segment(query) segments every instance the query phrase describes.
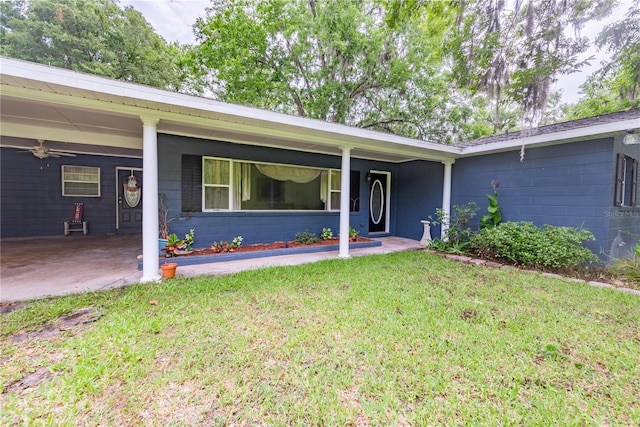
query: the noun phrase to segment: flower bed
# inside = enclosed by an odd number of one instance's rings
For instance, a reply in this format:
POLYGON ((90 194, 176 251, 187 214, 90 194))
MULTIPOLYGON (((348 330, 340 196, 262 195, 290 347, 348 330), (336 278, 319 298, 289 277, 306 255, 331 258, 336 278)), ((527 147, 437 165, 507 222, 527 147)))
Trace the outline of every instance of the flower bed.
MULTIPOLYGON (((264 257, 321 252, 339 250, 339 239, 327 239, 317 243, 304 245, 293 242, 275 242, 264 244, 243 245, 233 250, 233 252, 216 252, 210 248, 199 249, 171 258, 159 257, 159 264, 169 261, 176 263, 180 266, 194 265, 217 262, 223 262, 236 260, 260 258, 264 257)), ((349 244, 350 249, 382 246, 380 241, 358 237, 356 241, 349 244)), ((138 259, 138 269, 142 271, 142 260, 138 259)))

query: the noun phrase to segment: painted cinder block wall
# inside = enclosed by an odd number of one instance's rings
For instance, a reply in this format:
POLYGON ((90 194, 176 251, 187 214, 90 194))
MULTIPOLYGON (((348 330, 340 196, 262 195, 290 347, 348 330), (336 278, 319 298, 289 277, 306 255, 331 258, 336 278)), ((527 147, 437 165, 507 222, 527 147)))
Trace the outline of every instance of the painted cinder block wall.
POLYGON ((116 231, 116 167, 142 167, 142 160, 135 158, 111 157, 79 154, 75 157, 67 157, 39 159, 28 152, 22 152, 17 148, 2 147, 0 151, 0 198, 1 210, 0 233, 2 238, 45 236, 60 236, 64 234, 63 223, 71 218, 74 202, 84 202, 84 219, 89 221, 89 234, 104 234, 116 231), (100 166, 101 182, 101 197, 70 197, 62 196, 61 165, 100 166))
MULTIPOLYGON (((337 237, 339 230, 339 212, 317 211, 299 212, 273 211, 221 212, 194 212, 189 220, 173 221, 170 225, 170 231, 182 236, 191 228, 195 229, 196 247, 205 247, 216 241, 224 240, 229 241, 239 235, 243 236, 245 244, 286 240, 292 240, 296 233, 307 230, 319 235, 324 227, 330 227, 337 237)), ((341 157, 335 156, 229 143, 220 141, 208 140, 163 134, 158 134, 159 192, 167 195, 167 203, 171 210, 171 216, 179 213, 182 217, 187 213, 181 211, 181 203, 182 155, 208 156, 241 160, 277 163, 315 167, 341 169, 341 157)), ((395 218, 397 165, 389 163, 369 161, 351 158, 351 170, 360 170, 360 212, 350 214, 350 225, 360 231, 361 236, 368 236, 368 213, 369 193, 366 175, 369 170, 389 171, 392 175, 391 218, 395 218)), ((396 234, 395 220, 390 223, 390 235, 396 234)))
MULTIPOLYGON (((429 217, 436 217, 435 212, 442 204, 442 192, 444 176, 444 167, 442 163, 426 161, 411 161, 398 165, 397 184, 397 214, 396 235, 417 240, 422 238, 424 227, 420 220, 429 220, 429 217)), ((431 234, 433 238, 439 237, 440 227, 431 226, 431 234)))
POLYGON ((474 200, 479 208, 477 220, 486 213, 487 203, 486 194, 492 193, 491 180, 499 181, 498 198, 504 221, 530 221, 539 226, 546 224, 558 226, 585 227, 594 234, 596 240, 587 246, 597 254, 611 246, 610 221, 606 213, 613 209, 614 163, 614 138, 606 138, 537 148, 526 149, 524 160, 520 162, 520 152, 512 151, 460 159, 452 167, 452 204, 463 204, 474 200))

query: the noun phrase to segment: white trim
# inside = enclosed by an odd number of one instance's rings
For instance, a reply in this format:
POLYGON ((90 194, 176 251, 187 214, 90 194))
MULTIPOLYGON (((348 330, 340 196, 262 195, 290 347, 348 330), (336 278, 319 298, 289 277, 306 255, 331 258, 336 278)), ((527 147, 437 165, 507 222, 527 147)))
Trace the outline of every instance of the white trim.
POLYGON ((594 139, 614 136, 625 132, 629 129, 640 128, 640 117, 632 119, 583 127, 573 129, 517 138, 504 141, 492 142, 485 144, 467 147, 463 147, 459 157, 468 157, 515 150, 519 150, 523 144, 527 147, 537 146, 554 145, 579 141, 587 139, 594 139))
POLYGON ((75 165, 66 165, 64 163, 61 167, 61 187, 62 197, 76 197, 97 198, 101 198, 101 167, 97 166, 75 165), (85 181, 77 180, 65 179, 65 168, 83 168, 97 170, 97 181, 85 181), (66 188, 65 183, 69 183, 71 182, 93 184, 97 184, 97 194, 68 194, 65 192, 66 188))

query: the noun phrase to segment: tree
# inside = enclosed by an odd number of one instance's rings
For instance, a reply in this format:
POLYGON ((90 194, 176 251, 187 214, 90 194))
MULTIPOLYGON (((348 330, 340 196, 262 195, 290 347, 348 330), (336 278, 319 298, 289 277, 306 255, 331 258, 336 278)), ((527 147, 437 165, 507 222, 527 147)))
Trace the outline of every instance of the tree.
POLYGON ((165 88, 178 89, 181 79, 178 66, 181 48, 177 45, 168 45, 164 39, 157 35, 140 13, 130 7, 120 9, 115 0, 29 0, 27 1, 1 2, 0 7, 1 16, 0 23, 0 53, 7 56, 142 84, 165 88))
POLYGON ((607 26, 600 33, 596 41, 598 48, 607 50, 611 55, 610 60, 603 62, 602 67, 589 77, 583 88, 585 95, 579 102, 569 107, 567 111, 568 118, 573 119, 587 117, 640 107, 640 1, 636 0, 634 5, 628 10, 624 19, 607 26))
POLYGON ((388 25, 387 10, 382 2, 359 0, 348 1, 336 0, 317 1, 313 0, 242 0, 236 1, 216 0, 207 11, 208 15, 196 23, 197 44, 189 57, 190 68, 208 84, 207 91, 222 100, 308 117, 440 142, 449 142, 455 133, 475 131, 471 125, 461 129, 459 123, 452 123, 449 113, 464 115, 469 108, 450 103, 448 82, 437 60, 445 27, 428 33, 421 28, 426 20, 441 16, 437 10, 425 9, 409 19, 397 19, 393 26, 388 25))
POLYGON ((585 51, 588 45, 588 39, 579 36, 578 31, 588 21, 602 18, 608 14, 615 0, 517 0, 508 3, 503 0, 476 0, 461 3, 456 25, 446 44, 445 53, 451 62, 452 78, 463 93, 482 93, 489 98, 491 112, 491 121, 495 132, 514 126, 513 117, 519 117, 525 127, 535 126, 541 121, 549 95, 549 90, 557 75, 572 73, 581 68, 584 62, 577 62, 576 55, 585 51), (574 29, 573 35, 565 29, 574 29))

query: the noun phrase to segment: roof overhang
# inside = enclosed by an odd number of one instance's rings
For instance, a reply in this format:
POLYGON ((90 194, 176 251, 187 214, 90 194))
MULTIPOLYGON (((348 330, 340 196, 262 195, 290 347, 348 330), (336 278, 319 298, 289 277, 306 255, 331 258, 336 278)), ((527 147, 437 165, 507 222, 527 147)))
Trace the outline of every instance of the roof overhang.
POLYGON ((142 150, 142 118, 158 119, 157 132, 162 133, 332 155, 340 155, 343 148, 350 148, 352 157, 394 162, 401 162, 419 159, 438 161, 454 160, 462 151, 458 148, 305 118, 219 102, 214 100, 123 82, 3 57, 0 77, 1 127, 2 136, 44 140, 76 145, 77 150, 95 145, 117 149, 142 150))
POLYGON ((518 150, 523 146, 526 148, 532 148, 581 141, 620 136, 621 137, 631 129, 640 129, 640 117, 636 117, 631 119, 621 120, 604 124, 599 124, 537 135, 527 136, 501 141, 496 141, 485 144, 465 147, 462 147, 462 156, 466 157, 482 155, 501 152, 518 150))
POLYGON ((523 145, 528 148, 623 135, 627 129, 640 129, 640 117, 541 134, 471 146, 449 146, 306 118, 220 102, 210 99, 188 95, 4 57, 0 57, 2 64, 0 71, 0 132, 3 137, 0 145, 30 147, 38 139, 46 140, 48 146, 70 151, 109 155, 142 156, 142 118, 158 119, 157 129, 160 133, 340 156, 343 148, 350 148, 352 157, 397 163, 415 160, 450 162, 460 158, 521 149, 523 145))

